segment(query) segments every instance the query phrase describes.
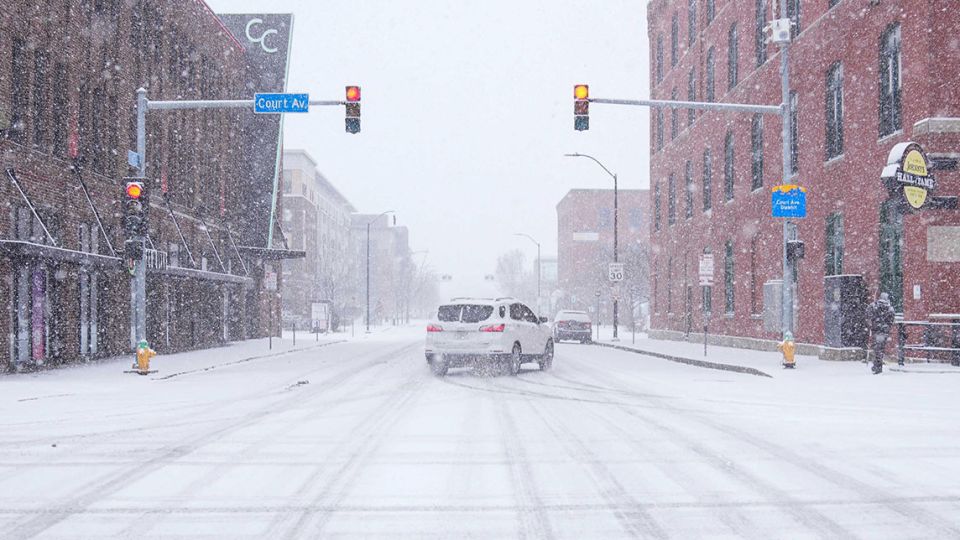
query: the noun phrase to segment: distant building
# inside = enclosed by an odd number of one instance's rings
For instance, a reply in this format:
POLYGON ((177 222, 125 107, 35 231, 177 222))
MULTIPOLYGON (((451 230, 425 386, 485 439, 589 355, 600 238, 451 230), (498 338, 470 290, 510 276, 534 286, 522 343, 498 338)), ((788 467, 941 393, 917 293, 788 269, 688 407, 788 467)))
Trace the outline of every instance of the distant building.
POLYGON ((613 260, 614 202, 613 189, 573 189, 557 204, 558 230, 557 274, 559 293, 553 304, 556 309, 580 309, 595 313, 599 298, 602 323, 612 320, 612 300, 615 295, 620 299, 621 321, 629 322, 629 314, 639 308, 639 304, 646 301, 648 270, 647 266, 648 224, 647 214, 648 190, 619 189, 619 261, 625 264, 625 280, 618 285, 612 285, 608 278, 608 266, 613 260))
POLYGON ((317 164, 309 154, 302 150, 284 150, 282 191, 284 200, 283 209, 283 229, 289 246, 293 249, 306 251, 306 258, 284 262, 283 271, 284 284, 283 315, 286 326, 296 322, 299 328, 305 328, 311 317, 311 304, 315 302, 330 302, 338 316, 358 294, 359 283, 353 238, 350 233, 351 215, 355 210, 351 204, 317 169, 317 164))
MULTIPOLYGON (((773 306, 765 306, 764 292, 783 278, 782 220, 771 218, 771 189, 780 183, 799 184, 807 189, 807 218, 793 220, 787 234, 806 243, 795 284, 795 338, 800 342, 823 346, 840 323, 834 315, 863 308, 829 287, 850 275, 862 277, 867 300, 887 291, 897 311, 910 321, 960 312, 960 212, 933 198, 960 194, 960 53, 957 48, 960 20, 957 2, 948 0, 786 1, 794 27, 789 53, 792 90, 789 99, 792 138, 788 178, 782 178, 781 123, 779 116, 674 110, 651 111, 652 266, 652 328, 662 337, 682 337, 710 320, 710 333, 725 343, 772 347, 780 337, 780 325, 764 324, 765 307, 779 312, 779 294, 768 295, 773 306), (938 183, 922 210, 913 210, 904 198, 902 185, 880 179, 892 149, 910 140, 921 144, 938 183), (698 258, 706 251, 714 256, 714 285, 703 292, 698 282, 698 258)), ((763 26, 771 20, 770 2, 697 2, 660 0, 648 3, 651 98, 781 105, 780 48, 764 41, 763 26)))

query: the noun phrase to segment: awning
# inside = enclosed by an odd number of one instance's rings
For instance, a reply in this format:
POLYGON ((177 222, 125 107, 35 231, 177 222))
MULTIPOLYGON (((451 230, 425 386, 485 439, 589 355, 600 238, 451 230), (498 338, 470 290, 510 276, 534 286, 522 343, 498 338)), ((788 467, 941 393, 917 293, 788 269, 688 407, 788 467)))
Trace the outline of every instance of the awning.
POLYGON ((264 260, 278 260, 304 258, 306 257, 306 251, 302 250, 273 249, 248 246, 237 246, 238 251, 245 254, 264 260))
POLYGON ((245 286, 253 286, 254 282, 252 278, 237 275, 179 267, 167 266, 166 268, 160 269, 148 268, 148 274, 154 274, 203 280, 239 284, 245 286))
POLYGON ((0 240, 0 251, 8 256, 17 256, 37 258, 51 260, 101 268, 119 268, 122 262, 120 258, 110 256, 84 252, 24 241, 12 240, 0 240))

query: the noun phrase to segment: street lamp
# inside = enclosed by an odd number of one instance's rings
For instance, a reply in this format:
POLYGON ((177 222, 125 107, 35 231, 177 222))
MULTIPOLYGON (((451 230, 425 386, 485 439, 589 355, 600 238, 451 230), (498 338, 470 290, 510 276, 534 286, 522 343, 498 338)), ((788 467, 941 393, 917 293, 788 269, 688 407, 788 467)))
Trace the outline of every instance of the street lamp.
POLYGON ((366 333, 370 333, 370 251, 370 230, 371 224, 383 216, 390 213, 394 213, 393 209, 380 213, 366 224, 366 333))
POLYGON ((536 239, 529 235, 524 233, 514 233, 514 236, 519 236, 527 238, 537 245, 537 313, 539 317, 542 311, 541 302, 541 268, 542 264, 541 257, 541 245, 536 239))
MULTIPOLYGON (((593 156, 577 153, 565 154, 565 157, 582 157, 591 159, 601 167, 606 173, 612 177, 614 185, 614 242, 613 249, 614 263, 618 263, 618 224, 619 220, 618 213, 618 182, 617 175, 612 172, 593 156)), ((613 341, 618 340, 618 298, 614 295, 613 306, 613 341)))

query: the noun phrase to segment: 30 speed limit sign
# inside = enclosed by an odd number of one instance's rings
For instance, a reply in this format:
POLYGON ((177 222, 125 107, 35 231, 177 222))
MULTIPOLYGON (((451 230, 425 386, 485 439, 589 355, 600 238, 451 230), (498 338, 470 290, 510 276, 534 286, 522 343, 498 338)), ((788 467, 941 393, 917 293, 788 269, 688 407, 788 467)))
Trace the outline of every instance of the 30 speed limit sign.
POLYGON ((610 282, 619 282, 623 281, 624 277, 624 263, 609 263, 608 272, 608 278, 610 282))

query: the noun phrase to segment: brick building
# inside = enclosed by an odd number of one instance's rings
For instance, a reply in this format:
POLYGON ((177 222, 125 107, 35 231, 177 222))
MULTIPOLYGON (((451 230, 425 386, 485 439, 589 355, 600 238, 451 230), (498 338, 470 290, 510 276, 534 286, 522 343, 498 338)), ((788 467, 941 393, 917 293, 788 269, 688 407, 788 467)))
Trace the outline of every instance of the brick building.
MULTIPOLYGON (((130 277, 120 259, 124 237, 121 212, 122 177, 133 176, 125 150, 135 148, 135 90, 142 85, 153 99, 232 99, 249 94, 249 58, 243 45, 201 0, 141 1, 137 2, 62 0, 52 4, 13 0, 0 13, 0 190, 0 309, 5 313, 0 324, 0 363, 10 368, 93 358, 130 350, 130 277)), ((276 161, 277 146, 250 144, 243 132, 250 112, 233 109, 212 111, 183 111, 148 115, 147 172, 149 228, 147 294, 147 338, 157 350, 167 351, 209 346, 226 340, 265 335, 269 319, 267 309, 280 307, 262 292, 261 282, 268 253, 249 254, 259 246, 271 221, 260 209, 264 179, 250 174, 250 160, 276 161)))
MULTIPOLYGON (((795 26, 790 52, 792 133, 791 178, 782 179, 781 122, 779 116, 673 110, 651 111, 652 278, 653 326, 662 337, 677 337, 701 327, 705 309, 711 313, 711 331, 731 342, 769 347, 780 333, 763 329, 764 283, 782 278, 782 222, 771 218, 771 187, 784 182, 807 187, 808 216, 796 221, 795 235, 807 245, 796 282, 795 334, 800 342, 821 345, 825 338, 825 276, 861 274, 869 298, 884 290, 907 319, 923 319, 939 313, 960 313, 960 211, 932 203, 917 212, 905 211, 901 193, 888 189, 880 178, 890 152, 896 144, 913 140, 924 147, 937 180, 936 196, 957 196, 960 182, 956 168, 960 147, 960 10, 951 0, 861 2, 850 0, 785 0, 795 26), (697 282, 698 256, 709 250, 715 257, 715 281, 712 289, 701 290, 697 282)), ((780 105, 779 47, 764 43, 762 28, 771 18, 768 0, 653 0, 648 6, 652 98, 780 105)))
POLYGON ((283 298, 284 324, 296 322, 299 328, 304 328, 311 316, 311 303, 323 301, 329 302, 338 316, 349 307, 354 307, 360 284, 350 227, 350 217, 356 209, 317 169, 317 163, 304 150, 285 150, 283 177, 283 228, 291 248, 305 251, 307 255, 304 259, 286 261, 283 266, 283 280, 286 293, 283 298))
POLYGON ((597 294, 600 290, 601 321, 608 324, 612 319, 612 297, 619 295, 621 323, 629 324, 630 313, 638 310, 640 304, 647 300, 649 223, 646 217, 649 197, 647 190, 623 189, 618 190, 619 222, 618 259, 625 264, 625 280, 617 287, 612 287, 608 278, 608 263, 613 262, 613 189, 572 189, 557 203, 558 231, 557 279, 560 292, 553 305, 557 309, 576 309, 596 312, 597 294))

